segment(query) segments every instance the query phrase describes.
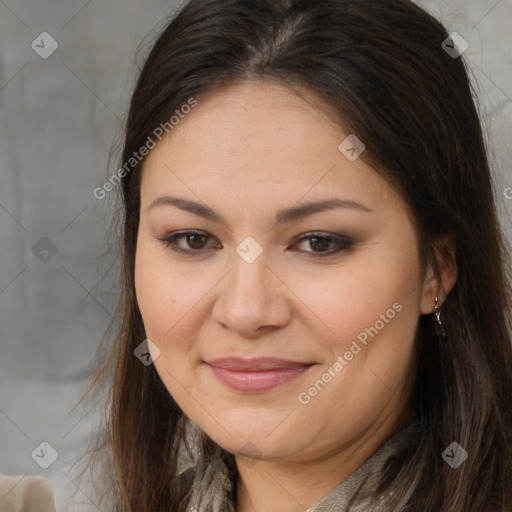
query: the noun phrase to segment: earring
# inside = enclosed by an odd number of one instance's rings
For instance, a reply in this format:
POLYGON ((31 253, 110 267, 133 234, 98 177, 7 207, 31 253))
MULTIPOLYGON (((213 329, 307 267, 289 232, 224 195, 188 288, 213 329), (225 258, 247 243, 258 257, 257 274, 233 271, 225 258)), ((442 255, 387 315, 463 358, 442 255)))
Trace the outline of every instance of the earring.
POLYGON ((435 299, 435 303, 434 312, 436 319, 434 326, 436 333, 439 337, 446 337, 447 335, 445 327, 441 320, 441 309, 438 302, 438 298, 436 295, 435 299))

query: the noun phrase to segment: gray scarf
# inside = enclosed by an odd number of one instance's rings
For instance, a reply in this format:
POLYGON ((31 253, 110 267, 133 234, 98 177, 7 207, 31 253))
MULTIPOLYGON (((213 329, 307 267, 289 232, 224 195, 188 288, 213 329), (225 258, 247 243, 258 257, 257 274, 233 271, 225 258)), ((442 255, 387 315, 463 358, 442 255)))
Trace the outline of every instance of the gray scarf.
MULTIPOLYGON (((381 478, 388 461, 402 451, 417 446, 421 437, 422 429, 420 420, 415 420, 406 427, 398 431, 381 446, 362 466, 305 512, 378 512, 382 510, 385 496, 381 496, 379 503, 372 502, 372 496, 381 478)), ((236 482, 236 476, 228 469, 221 456, 222 451, 220 447, 208 461, 198 456, 194 465, 181 473, 191 483, 192 489, 188 508, 188 512, 235 512, 235 504, 234 493, 236 482)), ((400 502, 404 506, 407 502, 409 496, 401 496, 400 502)), ((198 427, 192 425, 193 429, 197 431, 198 427)))

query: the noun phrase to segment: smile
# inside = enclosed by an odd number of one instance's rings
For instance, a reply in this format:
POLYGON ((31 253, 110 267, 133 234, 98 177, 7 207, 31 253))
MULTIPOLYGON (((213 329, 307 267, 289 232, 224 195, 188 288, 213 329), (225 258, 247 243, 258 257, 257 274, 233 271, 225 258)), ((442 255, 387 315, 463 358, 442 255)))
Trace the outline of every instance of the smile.
POLYGON ((249 361, 229 359, 215 361, 210 363, 206 363, 213 373, 216 378, 223 384, 234 390, 250 393, 267 391, 285 383, 289 382, 309 370, 313 364, 291 362, 272 359, 264 359, 249 361))

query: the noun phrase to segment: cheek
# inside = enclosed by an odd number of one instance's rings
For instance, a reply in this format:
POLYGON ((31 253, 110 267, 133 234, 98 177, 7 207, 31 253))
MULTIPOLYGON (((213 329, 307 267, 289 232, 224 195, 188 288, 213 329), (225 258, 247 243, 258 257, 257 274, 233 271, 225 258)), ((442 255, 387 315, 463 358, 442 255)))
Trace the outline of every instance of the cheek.
MULTIPOLYGON (((360 418, 353 424, 361 428, 385 407, 394 402, 404 388, 411 365, 414 342, 419 313, 420 289, 419 285, 420 273, 414 254, 406 248, 385 250, 382 246, 370 252, 364 261, 359 260, 357 265, 350 265, 314 282, 314 294, 304 295, 310 300, 311 308, 322 322, 318 322, 324 334, 315 338, 322 356, 322 364, 308 382, 299 400, 311 400, 311 407, 322 418, 336 411, 335 417, 347 419, 347 414, 354 418, 360 418)), ((335 421, 334 431, 341 426, 335 421)), ((303 287, 299 293, 307 293, 303 287)))
POLYGON ((359 407, 353 400, 357 397, 365 396, 369 403, 390 399, 390 390, 397 390, 402 386, 410 367, 418 319, 421 289, 419 285, 420 273, 414 255, 404 252, 391 254, 386 258, 375 259, 375 263, 357 271, 345 284, 351 288, 341 295, 342 306, 338 311, 338 317, 333 317, 335 331, 343 333, 333 347, 336 357, 341 354, 347 361, 345 383, 350 390, 351 402, 355 409, 359 407))
POLYGON ((178 302, 176 292, 183 284, 170 273, 158 252, 148 247, 143 243, 138 243, 135 264, 135 286, 137 302, 141 313, 145 328, 146 334, 150 339, 154 338, 155 342, 162 338, 162 334, 169 331, 178 321, 180 314, 179 307, 183 302, 178 302))
POLYGON ((197 333, 201 326, 204 313, 205 298, 213 285, 212 278, 205 278, 204 274, 191 272, 175 264, 171 264, 168 255, 159 247, 155 247, 143 241, 138 246, 135 267, 135 285, 137 301, 144 325, 146 336, 157 345, 161 352, 161 356, 155 363, 157 367, 165 361, 166 366, 174 365, 173 371, 181 371, 184 359, 192 360, 196 354, 197 333))
POLYGON ((317 326, 320 337, 330 352, 348 350, 352 341, 360 335, 364 339, 365 330, 377 324, 379 331, 405 328, 409 334, 418 316, 418 308, 420 292, 419 281, 419 270, 413 257, 409 259, 390 251, 384 256, 376 249, 371 255, 368 250, 368 257, 355 263, 333 269, 327 273, 317 275, 312 279, 295 279, 294 292, 307 307, 311 318, 317 326), (410 318, 408 322, 404 322, 404 317, 410 318))

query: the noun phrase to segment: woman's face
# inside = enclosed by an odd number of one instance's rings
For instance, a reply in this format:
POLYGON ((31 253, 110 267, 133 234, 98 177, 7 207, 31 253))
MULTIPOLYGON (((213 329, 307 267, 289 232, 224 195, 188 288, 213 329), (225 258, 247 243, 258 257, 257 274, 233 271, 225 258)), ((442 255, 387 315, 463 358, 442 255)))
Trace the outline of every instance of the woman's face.
POLYGON ((402 417, 412 385, 413 344, 419 315, 433 310, 433 295, 422 282, 416 236, 408 208, 394 189, 356 155, 349 140, 339 148, 348 135, 317 104, 313 106, 282 86, 265 82, 248 82, 198 99, 198 104, 149 154, 142 174, 140 223, 136 253, 135 279, 137 298, 147 336, 160 352, 153 350, 155 368, 167 389, 183 411, 223 448, 239 455, 266 459, 303 460, 345 449, 361 439, 388 435, 402 417), (332 200, 331 207, 307 206, 332 200), (170 237, 179 232, 183 235, 172 242, 170 237))

